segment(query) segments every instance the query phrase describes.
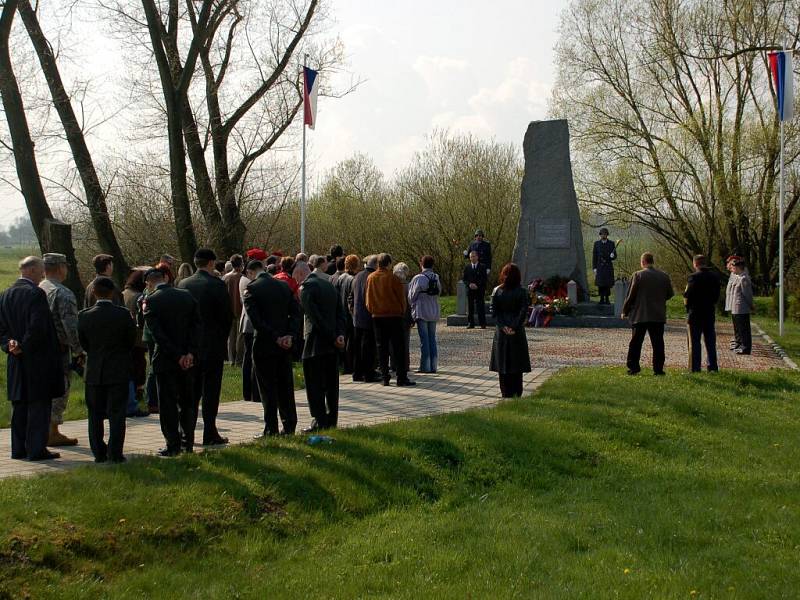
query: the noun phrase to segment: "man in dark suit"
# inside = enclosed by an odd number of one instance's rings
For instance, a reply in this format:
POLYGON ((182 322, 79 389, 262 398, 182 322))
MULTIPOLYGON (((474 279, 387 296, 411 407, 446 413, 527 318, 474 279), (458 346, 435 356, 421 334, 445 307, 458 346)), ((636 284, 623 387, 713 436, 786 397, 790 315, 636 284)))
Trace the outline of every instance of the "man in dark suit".
POLYGON ((640 372, 641 349, 645 334, 649 334, 653 350, 653 369, 655 375, 664 375, 665 352, 664 347, 664 329, 666 321, 666 301, 674 295, 669 275, 654 268, 654 256, 647 251, 641 258, 642 270, 633 274, 629 291, 622 308, 622 316, 630 319, 633 331, 627 357, 628 374, 634 375, 640 372))
MULTIPOLYGON (((86 288, 84 300, 84 308, 88 308, 94 305, 97 299, 93 291, 94 285, 99 277, 104 277, 111 278, 114 270, 113 256, 105 254, 101 254, 94 257, 92 260, 96 275, 86 288)), ((121 291, 116 286, 112 299, 113 303, 124 307, 124 300, 121 291)))
POLYGON ((483 330, 486 326, 485 305, 485 294, 487 282, 487 269, 479 261, 479 253, 474 250, 469 253, 470 264, 465 267, 462 278, 467 288, 468 312, 468 324, 467 328, 471 329, 475 327, 475 311, 477 310, 479 324, 483 330))
POLYGON ((287 284, 274 278, 267 271, 262 271, 247 287, 243 296, 245 309, 254 328, 253 359, 259 391, 264 410, 264 436, 279 434, 278 412, 283 425, 283 434, 290 435, 295 433, 297 422, 292 364, 292 347, 297 341, 301 325, 299 304, 287 284))
POLYGON ((99 276, 94 283, 95 305, 81 311, 78 318, 78 330, 81 346, 88 355, 84 374, 85 386, 85 398, 88 411, 88 431, 90 446, 96 462, 101 463, 109 459, 115 463, 125 462, 123 451, 126 426, 126 411, 132 366, 132 350, 136 341, 136 326, 127 308, 114 305, 112 301, 115 285, 111 279, 99 276), (109 419, 109 432, 108 445, 104 440, 104 418, 109 419))
POLYGON ((367 278, 377 269, 377 255, 368 255, 365 259, 365 269, 355 275, 347 301, 353 319, 354 331, 354 352, 353 381, 373 382, 378 380, 376 369, 377 348, 372 317, 366 307, 366 288, 367 278))
POLYGON ((198 303, 201 325, 200 342, 194 368, 195 419, 202 399, 203 432, 203 445, 218 445, 228 443, 228 439, 221 436, 216 428, 216 420, 219 408, 224 363, 228 355, 227 342, 233 318, 233 312, 226 284, 213 274, 216 257, 211 249, 198 249, 193 260, 197 269, 195 274, 179 282, 177 287, 188 291, 198 303))
POLYGON ((684 301, 687 311, 687 318, 689 342, 690 366, 692 372, 701 372, 701 337, 704 338, 708 363, 707 368, 710 373, 718 371, 715 324, 716 304, 719 298, 721 285, 720 279, 716 273, 708 267, 706 257, 702 255, 696 255, 693 261, 695 272, 689 276, 686 289, 684 293, 684 301))
POLYGON ((145 278, 154 285, 155 291, 147 296, 143 303, 144 318, 155 344, 152 362, 156 379, 160 409, 159 413, 162 432, 167 446, 158 453, 162 456, 175 456, 182 451, 193 452, 196 415, 193 387, 193 368, 198 349, 201 323, 197 303, 189 292, 169 286, 164 270, 154 268, 147 271, 145 278))
POLYGON ((339 380, 337 351, 344 348, 344 333, 345 327, 344 312, 335 288, 324 276, 326 262, 325 257, 316 257, 316 264, 311 264, 315 269, 305 280, 300 290, 300 298, 305 320, 304 332, 305 340, 303 352, 303 368, 307 398, 313 420, 311 426, 304 432, 311 432, 327 428, 336 427, 338 419, 339 389, 339 380))
POLYGON ((0 348, 8 354, 7 381, 8 400, 12 402, 11 435, 12 459, 45 460, 59 458, 59 454, 48 451, 46 446, 49 434, 52 399, 63 395, 65 389, 60 347, 53 319, 44 290, 38 287, 44 275, 44 264, 41 258, 30 256, 19 262, 20 278, 0 295, 0 348))

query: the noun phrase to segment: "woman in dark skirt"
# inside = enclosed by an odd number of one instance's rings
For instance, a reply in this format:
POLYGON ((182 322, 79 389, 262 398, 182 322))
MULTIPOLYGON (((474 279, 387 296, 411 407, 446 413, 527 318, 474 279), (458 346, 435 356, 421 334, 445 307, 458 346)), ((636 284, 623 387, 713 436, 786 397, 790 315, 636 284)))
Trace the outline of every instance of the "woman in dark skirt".
POLYGON ((490 370, 498 373, 502 397, 506 398, 522 395, 522 385, 523 373, 530 372, 531 367, 525 330, 525 325, 530 299, 527 291, 521 285, 521 275, 518 265, 509 262, 503 268, 499 276, 500 285, 491 293, 492 311, 496 319, 496 324, 491 357, 490 370))

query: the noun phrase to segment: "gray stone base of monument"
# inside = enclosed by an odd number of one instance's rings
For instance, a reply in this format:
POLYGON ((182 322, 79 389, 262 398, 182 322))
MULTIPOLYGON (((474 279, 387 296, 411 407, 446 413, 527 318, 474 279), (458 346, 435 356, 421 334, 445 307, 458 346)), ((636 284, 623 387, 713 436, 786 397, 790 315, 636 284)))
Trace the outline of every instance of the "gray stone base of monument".
POLYGON ((602 305, 591 302, 577 303, 575 314, 571 316, 563 315, 555 315, 550 323, 550 327, 577 328, 626 328, 630 327, 629 321, 615 316, 613 305, 602 305))
POLYGON ((628 292, 630 284, 628 280, 617 280, 614 285, 614 314, 616 317, 620 317, 622 313, 622 307, 628 292))
MULTIPOLYGON (((446 326, 465 327, 468 325, 468 318, 466 314, 453 314, 446 317, 446 326)), ((485 309, 487 327, 493 327, 496 323, 494 315, 490 313, 490 303, 487 301, 485 309)), ((479 327, 478 323, 476 321, 476 327, 479 327)), ((466 302, 464 310, 466 312, 466 302)))

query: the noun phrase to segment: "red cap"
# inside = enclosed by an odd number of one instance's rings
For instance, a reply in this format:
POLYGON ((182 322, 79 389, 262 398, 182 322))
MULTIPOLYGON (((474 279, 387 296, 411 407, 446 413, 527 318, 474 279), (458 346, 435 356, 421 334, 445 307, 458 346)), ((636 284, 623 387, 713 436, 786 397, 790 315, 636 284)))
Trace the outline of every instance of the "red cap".
POLYGON ((262 260, 260 261, 266 260, 267 256, 266 252, 259 248, 252 248, 246 252, 247 258, 253 260, 262 260))

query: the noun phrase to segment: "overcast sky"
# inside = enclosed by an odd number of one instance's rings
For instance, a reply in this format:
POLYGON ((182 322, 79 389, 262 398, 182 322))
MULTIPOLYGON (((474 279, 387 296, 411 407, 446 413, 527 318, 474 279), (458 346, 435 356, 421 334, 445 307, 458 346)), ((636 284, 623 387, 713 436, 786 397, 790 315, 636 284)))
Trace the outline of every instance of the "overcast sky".
MULTIPOLYGON (((308 179, 313 182, 320 174, 357 151, 369 154, 388 177, 405 166, 435 127, 521 145, 528 122, 545 117, 550 90, 554 76, 553 53, 560 15, 568 0, 493 0, 406 0, 402 2, 367 0, 330 0, 336 21, 332 32, 339 32, 349 59, 348 71, 365 82, 353 93, 342 98, 319 98, 317 129, 309 134, 313 170, 308 179)), ((6 186, 0 193, 0 223, 5 224, 24 213, 24 200, 6 186)), ((100 57, 86 65, 102 76, 111 75, 100 57)))

